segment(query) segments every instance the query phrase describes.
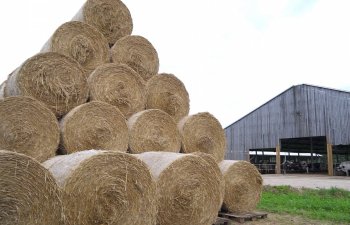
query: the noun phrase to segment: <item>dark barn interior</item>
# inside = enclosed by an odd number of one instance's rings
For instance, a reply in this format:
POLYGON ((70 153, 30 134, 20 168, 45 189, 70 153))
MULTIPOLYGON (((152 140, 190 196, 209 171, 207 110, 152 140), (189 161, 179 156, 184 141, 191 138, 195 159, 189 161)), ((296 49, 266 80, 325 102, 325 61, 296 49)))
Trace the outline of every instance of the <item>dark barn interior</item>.
MULTIPOLYGON (((280 167, 281 173, 304 173, 327 174, 328 169, 327 141, 325 136, 315 136, 317 137, 288 138, 280 139, 280 167)), ((276 173, 276 155, 276 148, 268 148, 264 149, 250 149, 250 162, 256 165, 260 172, 265 174, 268 173, 276 173)), ((332 153, 333 165, 331 165, 333 171, 333 175, 343 175, 343 173, 335 169, 342 161, 350 161, 350 145, 334 145, 332 148, 332 153)))

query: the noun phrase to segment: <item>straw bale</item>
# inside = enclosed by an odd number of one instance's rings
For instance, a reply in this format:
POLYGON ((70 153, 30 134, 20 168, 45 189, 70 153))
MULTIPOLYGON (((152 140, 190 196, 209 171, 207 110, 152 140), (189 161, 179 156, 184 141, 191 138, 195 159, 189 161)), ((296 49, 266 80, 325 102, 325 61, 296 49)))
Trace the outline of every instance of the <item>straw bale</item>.
POLYGON ((225 183, 223 175, 218 164, 213 156, 213 155, 201 152, 193 152, 192 154, 200 157, 205 160, 208 164, 208 165, 213 172, 213 174, 218 178, 214 179, 218 181, 217 185, 219 186, 219 190, 221 202, 220 206, 221 205, 222 205, 225 192, 225 183))
POLYGON ((117 108, 107 103, 96 101, 91 101, 93 102, 86 103, 79 106, 70 111, 60 122, 61 134, 61 147, 63 147, 64 151, 68 153, 90 149, 95 149, 116 150, 126 152, 128 147, 128 141, 129 137, 127 124, 125 118, 117 108))
POLYGON ((175 76, 171 74, 167 74, 163 73, 152 77, 146 84, 146 109, 160 109, 166 112, 174 118, 177 122, 181 119, 189 114, 190 107, 189 104, 189 96, 187 91, 183 83, 175 76))
POLYGON ((63 217, 61 199, 61 193, 55 181, 50 172, 46 169, 38 162, 32 158, 22 154, 4 150, 0 150, 0 172, 1 176, 0 181, 0 221, 1 225, 35 225, 40 224, 61 225, 63 221, 63 217))
POLYGON ((63 24, 57 29, 46 43, 41 50, 43 52, 57 52, 70 57, 78 61, 81 66, 85 69, 87 75, 91 73, 96 67, 104 63, 108 63, 110 60, 109 51, 109 47, 107 39, 95 28, 85 23, 77 21, 71 21, 63 24))
POLYGON ((88 79, 88 83, 90 90, 90 100, 96 100, 106 102, 115 106, 121 111, 126 118, 128 118, 135 113, 141 111, 145 109, 145 96, 144 92, 145 84, 142 78, 133 70, 129 66, 122 64, 109 63, 100 66, 90 75, 88 79))
POLYGON ((111 46, 120 38, 131 34, 133 29, 133 23, 131 15, 129 10, 123 2, 119 0, 87 0, 81 8, 73 18, 72 21, 79 21, 84 22, 95 27, 106 37, 108 41, 110 46, 111 46))
POLYGON ((117 225, 138 225, 142 224, 149 225, 154 225, 156 218, 156 204, 155 200, 156 192, 156 185, 146 165, 134 156, 130 154, 114 151, 89 150, 74 153, 67 155, 57 156, 45 162, 44 166, 50 170, 63 191, 63 195, 62 199, 66 218, 68 225, 102 224, 117 225))
POLYGON ((146 81, 150 79, 150 78, 158 73, 159 67, 159 61, 158 54, 156 50, 150 42, 145 38, 141 36, 135 35, 130 35, 120 39, 115 43, 111 49, 111 56, 113 62, 126 64, 134 70, 146 81))
POLYGON ((254 165, 246 161, 225 160, 219 163, 220 169, 224 176, 225 184, 225 193, 223 205, 223 209, 230 212, 239 213, 245 213, 254 211, 256 207, 260 200, 263 184, 262 176, 261 175, 254 165))
POLYGON ((139 153, 149 151, 160 151, 175 152, 179 152, 181 147, 181 140, 180 135, 175 122, 172 117, 163 111, 156 109, 152 109, 139 112, 130 117, 128 121, 129 135, 129 151, 132 153, 139 153))
POLYGON ((224 131, 219 121, 211 114, 207 112, 199 113, 185 117, 178 123, 178 127, 182 137, 182 152, 189 153, 198 151, 206 153, 213 155, 217 162, 219 162, 224 159, 225 152, 226 146, 226 139, 224 131))
POLYGON ((5 80, 2 84, 1 82, 0 89, 0 99, 3 99, 5 96, 4 92, 5 90, 6 81, 5 80))
POLYGON ((34 97, 47 105, 58 117, 64 115, 73 108, 87 101, 88 95, 88 89, 87 80, 85 76, 83 68, 75 60, 61 54, 53 52, 49 52, 45 53, 40 53, 28 59, 19 67, 14 71, 7 81, 5 92, 5 96, 14 96, 21 95, 34 97))
POLYGON ((210 225, 214 223, 217 217, 217 214, 221 206, 222 198, 221 191, 218 178, 215 171, 209 165, 205 160, 198 156, 191 154, 186 154, 166 152, 145 152, 136 156, 148 165, 153 176, 157 183, 158 212, 157 219, 157 224, 162 225, 210 225))
POLYGON ((43 161, 55 155, 55 153, 59 143, 59 129, 58 122, 54 114, 42 103, 30 97, 16 96, 18 97, 8 97, 0 100, 0 148, 17 152, 33 157, 39 161, 43 161))

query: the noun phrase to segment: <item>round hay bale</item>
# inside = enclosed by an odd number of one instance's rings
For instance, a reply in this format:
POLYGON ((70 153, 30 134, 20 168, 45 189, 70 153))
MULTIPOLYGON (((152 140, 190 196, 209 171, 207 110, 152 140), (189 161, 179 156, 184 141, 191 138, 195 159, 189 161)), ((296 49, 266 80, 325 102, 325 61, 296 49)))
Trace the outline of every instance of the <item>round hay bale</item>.
POLYGON ((174 118, 176 122, 189 114, 190 107, 189 104, 189 96, 187 91, 183 83, 175 76, 171 74, 160 74, 155 76, 154 76, 147 82, 146 87, 146 109, 160 109, 166 112, 174 118))
POLYGON ((0 89, 0 99, 3 99, 5 97, 5 93, 4 95, 6 82, 5 80, 2 84, 1 82, 0 89))
POLYGON ((122 114, 117 108, 107 103, 97 101, 93 101, 81 105, 75 108, 65 115, 60 122, 61 134, 61 147, 63 147, 64 151, 68 153, 90 149, 95 149, 116 150, 126 152, 128 147, 128 129, 125 117, 122 114))
POLYGON ((119 0, 87 0, 81 8, 73 18, 72 20, 84 22, 96 28, 106 37, 108 41, 110 46, 111 46, 120 38, 131 34, 133 29, 133 23, 131 15, 129 10, 123 2, 119 0))
POLYGON ((61 199, 60 200, 61 194, 57 185, 50 172, 46 169, 38 162, 30 157, 10 151, 0 150, 0 172, 1 176, 0 183, 0 221, 2 225, 34 225, 41 224, 60 225, 63 221, 63 217, 61 199))
POLYGON ((213 155, 217 162, 221 162, 224 158, 226 146, 226 139, 224 131, 219 121, 212 115, 209 113, 205 112, 203 113, 199 113, 185 117, 178 123, 178 127, 182 138, 182 146, 181 148, 182 152, 187 153, 195 152, 197 151, 207 153, 213 155))
POLYGON ((5 92, 5 96, 14 96, 21 95, 34 97, 44 103, 59 117, 65 114, 73 108, 87 101, 88 95, 88 89, 87 80, 83 68, 74 60, 61 54, 53 52, 49 52, 47 53, 40 53, 28 59, 18 68, 14 71, 7 81, 5 92))
POLYGON ((190 225, 194 224, 203 225, 210 225, 214 223, 217 217, 218 212, 221 206, 222 198, 220 186, 215 172, 203 158, 190 154, 185 154, 166 152, 145 152, 136 156, 149 166, 151 172, 157 183, 158 212, 157 219, 157 224, 162 225, 175 225, 173 224, 190 225))
POLYGON ((149 151, 160 151, 175 152, 179 152, 181 147, 181 139, 175 122, 172 117, 163 111, 155 109, 145 110, 137 113, 130 117, 128 121, 129 133, 129 151, 132 153, 139 153, 149 151))
POLYGON ((150 78, 158 73, 159 67, 159 61, 158 54, 156 50, 150 42, 145 38, 141 36, 135 35, 130 35, 120 39, 115 43, 111 49, 112 62, 126 64, 134 70, 146 81, 150 79, 150 78))
POLYGON ((58 122, 54 114, 42 103, 29 97, 17 96, 19 97, 8 97, 0 100, 0 148, 17 152, 33 157, 39 161, 43 161, 55 155, 59 142, 59 129, 58 122))
POLYGON ((134 156, 130 154, 114 151, 87 150, 67 155, 57 156, 45 162, 44 166, 50 170, 63 191, 63 195, 62 199, 65 214, 68 224, 80 225, 89 224, 106 224, 115 225, 124 224, 137 225, 141 224, 150 225, 154 225, 156 218, 156 204, 155 200, 156 186, 146 165, 134 156))
POLYGON ((88 79, 88 83, 90 90, 90 100, 94 100, 106 102, 117 107, 123 114, 127 118, 128 118, 135 113, 144 110, 145 106, 145 98, 144 89, 145 85, 143 79, 136 72, 126 65, 122 64, 109 63, 100 66, 90 75, 88 79))
POLYGON ((213 155, 201 152, 193 152, 192 154, 200 157, 205 160, 208 164, 208 165, 213 172, 213 173, 217 178, 214 180, 219 182, 216 184, 218 185, 220 194, 221 204, 219 205, 222 205, 225 192, 225 183, 223 175, 218 164, 213 156, 213 155))
POLYGON ((224 160, 218 164, 224 176, 225 184, 225 193, 223 205, 223 209, 230 212, 239 213, 243 213, 250 212, 254 211, 256 207, 260 200, 263 184, 263 180, 261 175, 254 165, 246 161, 224 160))
POLYGON ((109 47, 107 39, 95 28, 85 23, 77 21, 71 21, 63 24, 58 28, 56 30, 41 50, 43 52, 57 52, 70 57, 78 61, 81 66, 85 69, 87 75, 91 73, 96 67, 102 64, 110 62, 109 47))

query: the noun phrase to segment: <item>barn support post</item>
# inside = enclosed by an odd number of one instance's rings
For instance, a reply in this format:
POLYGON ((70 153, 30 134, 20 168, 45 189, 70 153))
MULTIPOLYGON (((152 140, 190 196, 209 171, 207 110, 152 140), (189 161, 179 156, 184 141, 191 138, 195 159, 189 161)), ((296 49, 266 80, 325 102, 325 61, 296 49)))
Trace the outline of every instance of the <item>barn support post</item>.
POLYGON ((277 174, 281 174, 281 165, 280 150, 280 145, 277 145, 276 148, 276 164, 275 173, 277 174))
POLYGON ((311 169, 314 170, 314 157, 313 148, 313 144, 312 137, 310 137, 310 145, 311 159, 311 169))
POLYGON ((328 170, 328 174, 329 176, 333 176, 333 156, 332 145, 328 143, 327 144, 327 154, 328 170))

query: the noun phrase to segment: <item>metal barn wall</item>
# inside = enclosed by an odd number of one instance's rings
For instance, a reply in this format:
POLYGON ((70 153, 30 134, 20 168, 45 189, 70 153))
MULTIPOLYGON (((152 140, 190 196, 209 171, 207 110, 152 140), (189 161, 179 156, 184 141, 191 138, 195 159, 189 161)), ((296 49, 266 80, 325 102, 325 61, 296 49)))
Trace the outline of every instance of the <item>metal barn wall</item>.
POLYGON ((279 143, 279 139, 284 138, 306 137, 313 136, 327 136, 328 142, 334 145, 345 144, 350 144, 350 93, 331 89, 308 85, 300 85, 292 87, 274 98, 254 111, 234 123, 225 129, 227 141, 226 159, 236 159, 243 160, 248 159, 249 149, 270 148, 275 148, 279 143))

